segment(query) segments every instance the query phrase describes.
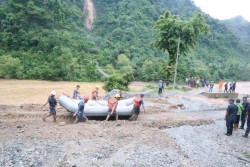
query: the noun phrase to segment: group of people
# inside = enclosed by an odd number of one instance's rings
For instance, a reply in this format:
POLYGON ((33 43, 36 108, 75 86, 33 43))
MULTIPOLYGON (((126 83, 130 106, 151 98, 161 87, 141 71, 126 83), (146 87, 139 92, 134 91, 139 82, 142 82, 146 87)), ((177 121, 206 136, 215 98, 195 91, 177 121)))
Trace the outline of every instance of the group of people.
POLYGON ((189 77, 185 79, 186 86, 187 85, 188 85, 192 87, 200 87, 200 83, 202 82, 203 84, 203 79, 201 79, 198 77, 189 77))
POLYGON ((236 81, 233 82, 233 81, 229 82, 226 82, 224 85, 224 93, 235 93, 236 85, 236 81))
MULTIPOLYGON (((80 87, 78 84, 73 92, 72 100, 73 99, 79 99, 80 101, 78 104, 78 111, 73 114, 73 118, 74 116, 75 118, 74 124, 80 121, 86 121, 88 120, 86 116, 84 114, 84 108, 86 103, 88 102, 89 98, 88 96, 81 97, 79 91, 80 87)), ((50 110, 49 114, 48 114, 43 117, 43 121, 45 122, 47 117, 53 116, 53 119, 55 123, 56 121, 56 108, 57 102, 56 97, 56 93, 55 91, 51 91, 50 96, 49 95, 47 102, 40 108, 42 108, 48 104, 49 104, 49 108, 50 110)), ((121 95, 122 94, 115 94, 115 96, 109 99, 108 102, 108 109, 109 107, 107 118, 106 116, 106 121, 108 121, 112 115, 115 117, 116 121, 118 120, 118 115, 116 111, 118 104, 119 99, 120 101, 121 95)), ((131 121, 136 121, 140 113, 140 107, 142 106, 145 113, 144 103, 143 99, 145 94, 141 94, 141 95, 135 98, 134 97, 133 103, 132 116, 128 119, 131 121)), ((92 100, 96 100, 100 98, 98 94, 99 87, 96 86, 94 90, 92 92, 92 97, 91 95, 92 100)), ((71 97, 65 94, 63 94, 69 97, 71 97)))
POLYGON ((191 87, 195 87, 197 88, 202 87, 209 91, 210 92, 212 92, 214 87, 214 82, 204 78, 200 79, 200 77, 189 77, 191 78, 186 78, 185 81, 186 85, 189 85, 191 87))
MULTIPOLYGON (((214 86, 214 82, 209 80, 210 79, 201 79, 198 77, 190 77, 185 79, 186 85, 190 85, 188 86, 193 87, 199 88, 197 87, 204 87, 207 91, 212 93, 213 91, 214 86)), ((221 79, 218 83, 219 92, 221 93, 222 91, 225 93, 235 93, 236 85, 236 81, 226 82, 225 85, 221 79), (224 92, 223 90, 223 83, 224 84, 224 92)))
POLYGON ((243 97, 243 101, 244 102, 240 103, 240 99, 237 99, 235 104, 234 102, 234 99, 229 99, 229 105, 226 112, 225 116, 227 131, 228 132, 224 135, 231 136, 232 134, 234 129, 235 132, 238 128, 240 129, 244 129, 245 123, 247 120, 247 128, 243 137, 248 137, 250 130, 250 107, 247 97, 243 97), (241 120, 241 125, 239 128, 239 123, 241 120))

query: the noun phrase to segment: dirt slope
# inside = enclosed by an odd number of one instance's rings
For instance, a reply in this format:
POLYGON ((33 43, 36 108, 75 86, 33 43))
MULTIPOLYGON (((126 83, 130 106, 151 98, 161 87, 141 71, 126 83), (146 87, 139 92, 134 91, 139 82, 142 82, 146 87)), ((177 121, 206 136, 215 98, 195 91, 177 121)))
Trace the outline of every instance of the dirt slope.
POLYGON ((94 6, 93 0, 85 0, 84 3, 84 9, 83 9, 86 14, 87 14, 87 19, 86 17, 85 23, 86 27, 90 30, 93 29, 93 24, 95 17, 96 19, 96 14, 94 6))

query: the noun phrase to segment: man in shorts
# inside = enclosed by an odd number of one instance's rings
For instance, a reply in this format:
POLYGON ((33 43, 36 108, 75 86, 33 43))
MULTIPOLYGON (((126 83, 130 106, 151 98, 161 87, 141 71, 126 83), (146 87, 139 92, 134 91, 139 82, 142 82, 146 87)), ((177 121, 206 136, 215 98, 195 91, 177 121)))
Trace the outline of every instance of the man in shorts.
POLYGON ((140 107, 142 106, 144 110, 145 113, 145 111, 143 98, 144 96, 144 94, 139 95, 141 96, 135 98, 134 101, 134 106, 132 111, 134 112, 132 116, 131 116, 129 120, 132 121, 136 121, 140 113, 140 107))
POLYGON ((57 101, 55 97, 56 93, 55 91, 51 91, 50 96, 49 95, 47 102, 40 108, 42 108, 49 103, 50 108, 50 112, 49 114, 44 116, 43 119, 44 123, 45 122, 47 117, 53 116, 53 119, 55 123, 56 121, 56 109, 57 101))
POLYGON ((106 122, 108 121, 111 116, 115 116, 117 122, 118 118, 118 116, 116 112, 116 109, 118 105, 118 101, 120 100, 120 94, 116 94, 115 97, 111 98, 108 103, 109 111, 108 109, 108 114, 106 118, 106 122))
POLYGON ((75 125, 78 121, 85 121, 83 122, 88 121, 87 117, 84 115, 84 111, 85 103, 87 103, 89 99, 88 95, 87 97, 86 95, 83 100, 81 100, 78 104, 78 111, 72 116, 76 117, 75 121, 74 122, 75 125))

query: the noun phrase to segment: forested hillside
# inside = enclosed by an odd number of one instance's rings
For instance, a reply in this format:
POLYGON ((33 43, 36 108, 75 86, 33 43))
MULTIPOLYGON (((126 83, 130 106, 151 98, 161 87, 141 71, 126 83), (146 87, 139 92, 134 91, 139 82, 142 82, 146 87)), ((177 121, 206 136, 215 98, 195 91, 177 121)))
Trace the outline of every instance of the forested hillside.
MULTIPOLYGON (((187 19, 193 16, 195 12, 202 12, 195 6, 191 0, 161 0, 157 1, 149 0, 93 0, 93 4, 95 9, 95 18, 93 26, 91 30, 87 29, 85 25, 85 20, 88 14, 84 9, 84 2, 75 0, 2 0, 0 10, 0 78, 34 79, 86 81, 102 80, 101 76, 95 67, 96 63, 108 73, 118 73, 122 74, 126 73, 132 76, 136 80, 142 80, 146 81, 155 80, 166 78, 166 71, 165 67, 168 63, 168 54, 150 46, 154 39, 153 34, 155 33, 154 25, 159 16, 169 9, 173 15, 178 15, 183 19, 187 19)), ((210 35, 206 37, 200 37, 198 45, 187 55, 181 55, 178 72, 179 72, 178 78, 180 81, 189 76, 196 76, 205 77, 213 80, 224 79, 250 80, 250 57, 250 43, 249 41, 233 31, 234 27, 217 20, 205 15, 206 22, 210 25, 210 35)), ((247 33, 247 29, 245 29, 240 32, 247 33)))

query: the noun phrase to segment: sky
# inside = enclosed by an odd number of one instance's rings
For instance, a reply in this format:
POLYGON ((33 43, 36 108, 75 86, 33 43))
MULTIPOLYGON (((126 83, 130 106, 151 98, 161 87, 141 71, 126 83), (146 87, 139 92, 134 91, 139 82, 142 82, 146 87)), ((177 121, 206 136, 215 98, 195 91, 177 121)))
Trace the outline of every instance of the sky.
POLYGON ((222 20, 229 19, 233 17, 241 15, 244 18, 249 21, 250 21, 250 0, 193 0, 197 6, 201 8, 202 11, 206 13, 215 18, 222 20))

